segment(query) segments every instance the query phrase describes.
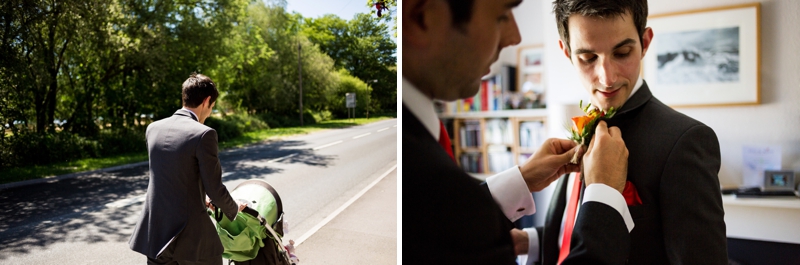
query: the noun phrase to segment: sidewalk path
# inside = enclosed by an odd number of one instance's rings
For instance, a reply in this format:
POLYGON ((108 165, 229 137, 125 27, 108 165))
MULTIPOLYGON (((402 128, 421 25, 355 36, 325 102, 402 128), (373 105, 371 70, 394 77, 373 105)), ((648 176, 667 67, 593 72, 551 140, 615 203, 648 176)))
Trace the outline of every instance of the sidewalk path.
POLYGON ((306 240, 295 248, 300 261, 300 265, 335 264, 371 265, 376 264, 396 264, 397 258, 397 169, 384 178, 346 209, 306 240))

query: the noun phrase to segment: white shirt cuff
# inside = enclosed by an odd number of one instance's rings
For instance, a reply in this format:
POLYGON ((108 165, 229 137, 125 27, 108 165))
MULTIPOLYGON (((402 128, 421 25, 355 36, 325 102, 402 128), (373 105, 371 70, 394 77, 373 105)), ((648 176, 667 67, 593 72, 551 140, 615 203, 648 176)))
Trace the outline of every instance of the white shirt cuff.
POLYGON ((526 215, 530 215, 535 213, 535 206, 532 194, 528 189, 518 165, 486 179, 487 185, 494 199, 508 219, 513 222, 526 215))
POLYGON ((529 242, 529 246, 527 255, 527 259, 525 263, 527 265, 532 265, 540 260, 540 253, 538 233, 535 228, 526 228, 522 230, 528 233, 529 242))
POLYGON ((599 183, 594 183, 587 186, 584 192, 584 196, 583 203, 590 201, 600 202, 613 208, 620 213, 624 220, 629 232, 634 228, 634 224, 625 200, 621 193, 617 190, 607 185, 599 183))

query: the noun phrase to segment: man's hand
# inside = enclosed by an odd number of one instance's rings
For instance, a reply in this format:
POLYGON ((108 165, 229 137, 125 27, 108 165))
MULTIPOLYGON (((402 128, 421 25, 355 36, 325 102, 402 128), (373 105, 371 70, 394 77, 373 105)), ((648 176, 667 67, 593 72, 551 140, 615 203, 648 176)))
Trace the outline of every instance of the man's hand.
POLYGON ((206 200, 205 204, 207 208, 209 208, 211 211, 215 211, 215 207, 214 206, 211 202, 210 198, 207 196, 206 195, 206 200))
POLYGON ((529 240, 528 233, 519 229, 515 228, 510 231, 515 252, 515 255, 520 255, 527 254, 529 247, 529 240))
POLYGON ((621 136, 621 131, 616 127, 612 127, 608 128, 605 121, 600 121, 596 127, 596 131, 583 158, 584 172, 584 177, 587 186, 594 183, 602 183, 616 189, 622 193, 626 183, 629 153, 621 136))
POLYGON ((524 165, 520 166, 520 170, 529 190, 532 192, 540 191, 548 186, 562 175, 571 172, 576 172, 580 170, 580 165, 569 163, 576 150, 575 149, 576 143, 570 140, 551 138, 546 140, 540 148, 524 165))
POLYGON ((240 212, 247 207, 247 203, 243 202, 238 204, 240 205, 239 206, 238 211, 240 212))

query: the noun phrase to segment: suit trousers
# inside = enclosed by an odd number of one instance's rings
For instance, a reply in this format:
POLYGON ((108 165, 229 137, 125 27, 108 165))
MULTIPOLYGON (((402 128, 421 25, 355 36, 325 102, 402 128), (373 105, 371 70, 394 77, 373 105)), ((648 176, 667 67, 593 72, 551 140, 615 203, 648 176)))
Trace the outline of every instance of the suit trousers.
POLYGON ((222 255, 212 258, 193 262, 191 261, 179 261, 173 259, 173 255, 175 248, 177 240, 172 240, 164 251, 155 259, 147 257, 147 265, 222 265, 222 255))

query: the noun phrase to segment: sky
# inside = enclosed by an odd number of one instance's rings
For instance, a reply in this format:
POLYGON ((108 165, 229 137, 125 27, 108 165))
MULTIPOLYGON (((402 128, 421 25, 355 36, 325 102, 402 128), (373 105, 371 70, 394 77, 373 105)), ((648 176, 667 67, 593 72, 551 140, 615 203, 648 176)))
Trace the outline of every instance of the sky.
POLYGON ((326 14, 334 14, 341 18, 348 20, 352 19, 356 13, 364 13, 370 11, 366 4, 366 0, 287 0, 287 8, 290 12, 295 11, 301 14, 305 17, 317 18, 326 14))

